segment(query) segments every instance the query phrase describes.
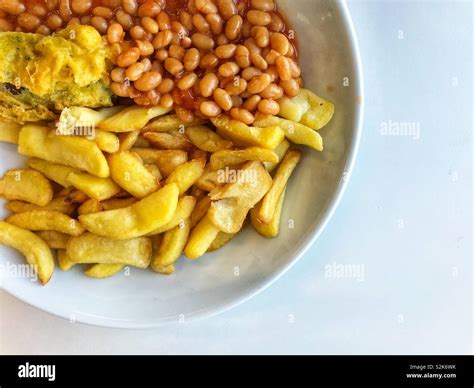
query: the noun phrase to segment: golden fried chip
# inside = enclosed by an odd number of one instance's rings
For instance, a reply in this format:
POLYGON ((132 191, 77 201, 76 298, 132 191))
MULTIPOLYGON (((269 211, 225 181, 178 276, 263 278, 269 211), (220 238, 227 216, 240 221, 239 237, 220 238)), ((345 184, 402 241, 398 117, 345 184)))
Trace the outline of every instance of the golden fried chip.
POLYGON ((72 187, 71 186, 67 179, 68 175, 73 172, 77 173, 81 172, 79 169, 73 168, 65 165, 57 164, 41 159, 36 158, 32 158, 27 161, 27 165, 31 168, 40 172, 48 178, 53 181, 66 188, 72 187))
POLYGON ((165 186, 161 189, 129 207, 85 215, 79 217, 81 224, 85 226, 87 230, 97 235, 119 240, 128 239, 145 235, 168 223, 172 218, 176 210, 179 194, 179 190, 177 185, 173 183, 165 186))
POLYGON ((153 257, 151 267, 155 272, 161 272, 165 269, 165 273, 169 273, 169 267, 167 270, 166 268, 172 265, 180 258, 186 244, 190 231, 190 225, 189 218, 182 220, 180 224, 172 229, 165 232, 164 236, 157 254, 153 257))
POLYGON ((64 214, 58 212, 41 210, 34 210, 26 212, 14 214, 6 218, 6 222, 27 230, 38 231, 51 230, 75 236, 81 235, 85 230, 81 224, 76 220, 64 214))
POLYGON ((101 178, 90 174, 84 173, 70 173, 68 177, 68 181, 72 186, 86 194, 89 197, 100 201, 108 199, 120 192, 120 188, 112 179, 108 178, 101 178))
POLYGON ((97 126, 100 129, 111 132, 116 132, 120 133, 125 132, 130 132, 142 129, 151 120, 159 116, 162 116, 171 111, 171 109, 159 106, 149 107, 145 107, 134 105, 124 109, 110 117, 98 123, 97 126))
POLYGON ((285 188, 290 177, 301 158, 302 153, 298 150, 289 150, 283 159, 274 177, 272 186, 268 193, 265 195, 258 213, 258 219, 265 224, 269 224, 272 220, 277 207, 277 203, 285 188))
POLYGON ((285 135, 281 128, 277 126, 262 128, 248 126, 242 122, 230 119, 227 115, 222 115, 211 119, 212 123, 216 126, 218 133, 225 138, 232 140, 235 145, 247 147, 250 146, 254 146, 266 148, 272 150, 276 148, 283 140, 285 135))
POLYGON ((45 206, 53 199, 53 188, 50 182, 40 172, 29 169, 8 170, 6 173, 0 180, 0 196, 7 199, 14 200, 22 200, 40 206, 45 206))
POLYGON ((104 264, 120 264, 129 265, 141 268, 146 268, 150 265, 152 250, 152 245, 150 239, 145 237, 141 237, 123 240, 113 240, 86 232, 82 236, 70 238, 67 247, 67 254, 72 262, 84 264, 88 263, 93 264, 99 263, 104 264))
POLYGON ((79 136, 65 136, 57 135, 47 127, 43 127, 36 125, 25 125, 20 132, 18 152, 23 155, 40 158, 51 162, 65 165, 86 171, 92 174, 106 179, 110 173, 108 164, 104 155, 95 142, 79 136))
POLYGON ((21 252, 25 257, 27 262, 35 269, 42 284, 46 284, 50 279, 54 270, 54 261, 52 253, 46 242, 32 232, 6 222, 0 221, 0 243, 11 247, 21 252))
POLYGON ((108 159, 111 173, 111 178, 122 188, 137 198, 144 198, 158 189, 158 184, 154 175, 144 166, 139 157, 129 151, 122 151, 110 155, 108 159))

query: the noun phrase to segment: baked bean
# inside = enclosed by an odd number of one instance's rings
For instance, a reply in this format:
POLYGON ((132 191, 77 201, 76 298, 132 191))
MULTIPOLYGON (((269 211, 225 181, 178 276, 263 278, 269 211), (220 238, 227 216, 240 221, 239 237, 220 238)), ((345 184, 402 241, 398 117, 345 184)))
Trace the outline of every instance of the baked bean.
POLYGON ((196 48, 192 48, 188 50, 184 56, 183 63, 184 61, 184 67, 186 71, 193 71, 199 66, 200 58, 200 52, 196 48))
POLYGON ((266 26, 270 24, 272 20, 271 15, 268 13, 264 11, 256 10, 250 10, 247 14, 246 16, 249 23, 255 26, 266 26))
POLYGON ((138 11, 138 16, 141 17, 149 16, 150 17, 154 17, 158 15, 161 11, 161 9, 160 5, 152 0, 149 0, 139 6, 138 11))
POLYGON ((219 88, 214 91, 213 96, 213 97, 215 101, 219 106, 219 107, 225 111, 229 111, 233 106, 233 102, 231 96, 224 90, 219 88))
POLYGON ((177 85, 180 90, 187 90, 193 87, 196 82, 197 82, 198 78, 196 74, 195 73, 191 73, 184 76, 178 81, 177 85))
POLYGON ((145 106, 151 106, 152 104, 151 100, 146 96, 142 96, 134 98, 134 102, 136 105, 145 106))
POLYGON ((132 27, 131 27, 129 31, 130 36, 135 40, 145 39, 146 32, 145 30, 142 26, 136 25, 132 27))
POLYGON ((250 67, 251 63, 250 58, 250 53, 249 49, 245 46, 241 45, 238 45, 236 49, 235 55, 235 59, 237 63, 240 67, 244 69, 250 67))
POLYGON ((147 72, 151 70, 152 68, 152 64, 149 58, 144 58, 139 62, 142 63, 144 67, 144 71, 147 72))
POLYGON ((138 8, 138 4, 136 0, 123 0, 122 3, 122 7, 124 11, 128 14, 132 16, 135 16, 137 13, 138 8))
POLYGON ((122 41, 124 34, 123 27, 118 23, 114 23, 108 27, 107 34, 107 38, 109 43, 113 44, 114 43, 118 43, 122 41))
POLYGON ((116 62, 118 66, 123 67, 127 67, 136 62, 137 62, 140 56, 140 49, 136 47, 133 47, 118 56, 116 62))
POLYGON ((61 28, 63 22, 60 16, 54 14, 49 16, 48 17, 46 23, 49 28, 54 31, 60 28, 61 28))
POLYGON ((210 50, 214 48, 215 44, 214 40, 208 36, 204 34, 200 33, 194 33, 191 37, 194 46, 199 49, 202 50, 210 50))
POLYGON ((112 82, 110 86, 114 94, 120 97, 128 97, 129 95, 128 91, 128 87, 122 82, 112 82))
POLYGON ((155 50, 154 57, 161 62, 165 61, 169 56, 168 50, 164 49, 158 49, 160 50, 155 50))
POLYGON ((252 37, 245 40, 244 45, 248 48, 250 52, 254 52, 260 54, 261 54, 262 50, 262 48, 258 46, 254 38, 252 37))
POLYGON ((161 106, 165 108, 170 108, 173 106, 174 102, 172 96, 169 94, 165 94, 161 96, 160 102, 160 106, 161 106))
POLYGON ((153 44, 145 40, 137 40, 136 42, 137 46, 140 50, 141 56, 145 57, 150 55, 153 54, 154 50, 153 44))
POLYGON ((191 47, 192 45, 192 41, 190 37, 185 37, 181 39, 180 43, 183 48, 187 49, 191 47))
POLYGON ((251 37, 251 31, 253 27, 247 20, 244 20, 242 27, 242 29, 241 34, 244 39, 251 37))
POLYGON ((67 26, 69 27, 70 26, 80 25, 81 23, 80 19, 77 17, 73 17, 75 18, 71 18, 68 22, 67 26))
POLYGON ((201 12, 205 14, 217 14, 218 10, 215 4, 210 0, 196 0, 195 3, 197 9, 201 12))
POLYGON ((218 70, 219 75, 223 77, 232 77, 238 74, 240 70, 239 66, 234 62, 228 62, 221 65, 218 70))
POLYGON ((70 0, 59 0, 59 14, 61 18, 65 21, 69 21, 70 20, 72 16, 72 12, 70 4, 70 0))
POLYGON ((176 76, 182 72, 184 68, 183 64, 178 60, 174 58, 167 58, 164 62, 165 69, 171 74, 175 76, 176 76))
POLYGON ((248 67, 242 71, 242 78, 243 78, 247 81, 249 81, 258 76, 262 74, 262 71, 254 67, 248 67))
POLYGON ((237 120, 242 122, 248 125, 251 125, 255 120, 255 118, 249 110, 240 108, 232 108, 230 112, 231 116, 234 120, 237 120))
POLYGON ((264 99, 258 103, 258 110, 262 113, 266 115, 274 116, 278 114, 280 112, 280 108, 279 103, 275 101, 270 99, 264 99))
POLYGON ((210 26, 211 30, 214 35, 218 35, 222 33, 224 28, 223 20, 222 19, 220 15, 214 13, 212 14, 207 14, 205 18, 207 22, 210 26))
POLYGON ((161 31, 166 30, 170 30, 171 28, 171 22, 169 16, 166 12, 163 11, 158 14, 156 19, 159 25, 159 27, 161 31))
POLYGON ((50 35, 51 31, 46 25, 40 25, 35 31, 35 33, 40 34, 45 36, 50 35))
POLYGON ((155 71, 145 72, 138 80, 137 79, 134 83, 135 88, 139 90, 140 91, 145 91, 143 92, 149 91, 156 88, 161 82, 162 81, 162 77, 160 73, 155 71))
POLYGON ((146 97, 150 100, 151 104, 151 105, 156 106, 160 104, 161 96, 162 95, 155 90, 151 90, 146 93, 146 97))
POLYGON ((205 97, 210 97, 214 92, 218 86, 219 82, 219 80, 215 73, 209 73, 203 77, 199 84, 200 91, 202 96, 205 97))
POLYGON ((129 81, 128 81, 124 84, 127 86, 128 96, 128 97, 132 99, 136 98, 141 97, 143 96, 142 92, 138 91, 134 86, 133 84, 129 83, 129 81))
POLYGON ((174 89, 175 85, 174 81, 172 79, 168 78, 164 78, 158 87, 158 91, 162 94, 167 94, 171 92, 174 89))
POLYGON ((269 25, 268 26, 269 30, 277 32, 281 32, 285 27, 285 25, 283 21, 279 15, 273 12, 273 13, 269 14, 271 15, 271 21, 269 25))
POLYGON ((235 77, 233 80, 226 85, 225 89, 231 96, 235 95, 239 95, 244 92, 247 88, 248 83, 247 82, 244 78, 239 77, 235 77))
POLYGON ((225 45, 229 43, 229 41, 224 33, 220 33, 222 34, 217 35, 216 39, 215 39, 218 46, 220 46, 225 45))
POLYGON ((247 5, 246 2, 242 1, 237 3, 237 9, 239 14, 243 16, 245 15, 247 9, 247 5))
POLYGON ((202 58, 200 63, 200 67, 204 69, 212 69, 216 67, 219 63, 219 60, 214 54, 210 53, 211 54, 207 54, 203 57, 202 58))
POLYGON ((246 100, 243 105, 244 108, 250 111, 254 111, 257 110, 258 106, 258 105, 261 100, 262 99, 260 95, 253 95, 246 100))
POLYGON ((102 4, 105 6, 110 7, 108 8, 114 9, 118 7, 122 4, 122 0, 102 0, 102 4))
POLYGON ((252 94, 258 94, 265 90, 270 84, 271 83, 271 79, 269 75, 265 73, 260 75, 253 78, 249 83, 247 89, 248 92, 252 94))
POLYGON ((234 107, 239 107, 243 105, 243 101, 242 97, 238 96, 231 96, 232 102, 234 107))
POLYGON ((178 19, 183 26, 189 31, 193 29, 192 15, 188 12, 184 10, 179 13, 178 19))
POLYGON ((94 16, 91 20, 91 25, 98 31, 102 34, 106 34, 108 28, 108 24, 106 20, 106 19, 103 18, 98 16, 94 16))
POLYGON ((292 75, 293 78, 297 78, 301 76, 302 72, 302 71, 299 65, 293 59, 289 58, 288 59, 288 63, 289 61, 292 75))
POLYGON ((120 9, 116 12, 115 16, 117 20, 117 22, 121 24, 124 29, 128 31, 132 26, 133 28, 133 20, 131 16, 122 10, 120 9))
POLYGON ((200 110, 202 114, 208 117, 216 117, 221 114, 222 111, 218 104, 212 101, 206 101, 200 104, 200 110))
POLYGON ((228 85, 233 82, 234 78, 233 76, 226 77, 222 77, 221 75, 219 83, 219 87, 224 89, 228 85))
POLYGON ((240 35, 243 23, 243 18, 239 15, 234 15, 227 21, 225 29, 225 34, 227 38, 231 41, 237 39, 240 35))
POLYGON ((268 65, 264 58, 259 54, 255 52, 251 52, 250 54, 250 58, 253 65, 257 68, 261 70, 266 70, 268 67, 268 65))
POLYGON ((228 20, 233 16, 238 14, 238 11, 236 5, 235 5, 233 0, 216 0, 217 4, 220 13, 224 19, 224 20, 228 20))
POLYGON ((47 8, 44 5, 40 4, 33 4, 28 7, 28 11, 32 14, 36 16, 42 17, 46 15, 48 12, 47 8))
POLYGON ((292 79, 288 81, 280 81, 279 85, 284 91, 286 95, 290 97, 294 97, 298 95, 299 93, 300 88, 299 83, 294 79, 292 79))
POLYGON ((95 16, 99 16, 107 20, 111 20, 114 16, 114 12, 110 9, 106 7, 100 6, 93 8, 92 14, 95 16))
POLYGON ((270 37, 268 29, 266 27, 258 26, 254 26, 251 31, 251 34, 255 40, 258 46, 264 48, 268 46, 270 41, 270 37))
POLYGON ((173 33, 169 30, 164 30, 166 31, 161 31, 157 34, 155 36, 152 42, 154 48, 156 49, 160 49, 165 47, 169 45, 171 42, 173 38, 173 33))
POLYGON ((33 31, 38 27, 40 23, 40 19, 38 17, 27 12, 25 12, 19 15, 18 14, 17 21, 18 25, 27 31, 33 31))
POLYGON ((5 12, 12 15, 19 15, 24 12, 25 12, 26 9, 24 4, 17 0, 5 0, 0 2, 0 9, 5 12))
POLYGON ((290 47, 290 44, 287 37, 284 34, 280 33, 272 33, 270 37, 270 44, 272 49, 278 52, 282 55, 287 55, 289 51, 290 47))
POLYGON ((14 30, 13 29, 13 25, 7 19, 1 18, 0 21, 0 32, 5 32, 14 30))
POLYGON ((136 62, 128 67, 125 73, 127 79, 131 81, 135 81, 139 79, 143 74, 145 71, 145 66, 140 62, 136 62))
POLYGON ((275 65, 272 65, 268 67, 269 68, 265 71, 271 78, 271 82, 276 82, 279 78, 278 71, 275 65))
POLYGON ((80 23, 83 25, 90 25, 91 23, 91 21, 92 17, 88 15, 80 17, 80 23))
POLYGON ((288 57, 292 58, 295 57, 295 49, 293 45, 294 44, 290 44, 289 49, 287 56, 288 57))
POLYGON ((216 48, 215 53, 216 56, 220 59, 227 59, 231 58, 235 55, 237 47, 236 45, 232 44, 226 44, 228 45, 223 45, 216 48))
POLYGON ((59 0, 46 0, 46 6, 49 11, 57 10, 58 8, 59 0))
POLYGON ((207 33, 211 30, 210 25, 202 14, 195 14, 197 15, 193 15, 193 24, 196 30, 201 33, 207 33))
POLYGON ((276 62, 275 62, 278 73, 279 76, 282 81, 288 81, 293 78, 292 77, 291 68, 289 60, 285 57, 281 56, 276 59, 276 62))
POLYGON ((141 24, 146 31, 151 33, 154 34, 158 33, 159 29, 158 23, 152 18, 147 16, 141 19, 141 24))
POLYGON ((276 60, 281 54, 278 52, 272 49, 264 57, 268 65, 274 65, 276 60))
POLYGON ((271 83, 265 90, 260 93, 260 96, 265 99, 270 99, 277 100, 283 97, 284 92, 282 88, 276 84, 275 83, 271 83))
POLYGON ((273 0, 251 0, 251 7, 257 10, 266 11, 273 11, 275 8, 275 4, 273 0))
POLYGON ((186 123, 189 123, 193 121, 195 116, 194 116, 193 112, 187 109, 180 107, 176 107, 175 110, 175 112, 178 118, 182 121, 186 123))
POLYGON ((169 57, 177 59, 181 61, 183 61, 186 51, 183 47, 175 45, 170 45, 169 50, 169 57))

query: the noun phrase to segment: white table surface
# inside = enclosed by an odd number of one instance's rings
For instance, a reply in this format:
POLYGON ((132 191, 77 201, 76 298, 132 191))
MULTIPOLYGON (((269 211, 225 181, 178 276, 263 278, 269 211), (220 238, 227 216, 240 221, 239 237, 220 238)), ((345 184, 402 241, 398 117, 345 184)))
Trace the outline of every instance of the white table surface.
POLYGON ((473 325, 472 310, 472 149, 473 71, 472 50, 473 6, 471 1, 352 1, 349 5, 359 37, 366 81, 366 111, 363 137, 355 171, 341 204, 327 228, 305 257, 277 283, 247 303, 216 317, 144 331, 103 329, 69 322, 44 313, 15 299, 4 292, 0 292, 0 353, 8 354, 301 354, 471 354, 473 325), (362 271, 358 277, 334 277, 327 270, 340 265, 355 265, 362 271), (396 126, 412 123, 414 132, 410 135, 396 135, 396 126))

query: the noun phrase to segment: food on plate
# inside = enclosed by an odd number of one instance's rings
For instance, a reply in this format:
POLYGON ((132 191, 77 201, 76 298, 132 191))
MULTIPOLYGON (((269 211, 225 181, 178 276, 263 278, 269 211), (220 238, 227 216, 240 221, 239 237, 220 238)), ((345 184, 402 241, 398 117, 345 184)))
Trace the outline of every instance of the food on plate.
POLYGON ((0 243, 4 244, 18 250, 25 256, 26 260, 36 271, 41 282, 44 284, 48 283, 54 271, 54 261, 52 253, 46 242, 32 232, 6 222, 0 221, 0 243))
POLYGON ((113 240, 92 234, 87 232, 81 236, 71 238, 68 242, 66 252, 69 260, 77 264, 93 264, 97 263, 106 264, 122 264, 134 266, 141 268, 147 268, 150 263, 152 251, 152 246, 149 238, 142 237, 120 240, 113 240))
POLYGON ((107 73, 109 50, 104 44, 98 31, 94 27, 77 25, 66 28, 48 36, 39 33, 5 32, 0 34, 0 98, 0 117, 21 123, 32 121, 55 119, 57 111, 69 106, 100 107, 112 105, 112 93, 107 83, 107 73))
POLYGON ((0 242, 20 250, 35 267, 43 284, 48 282, 54 269, 53 253, 61 270, 68 271, 77 265, 90 278, 108 278, 131 266, 169 275, 179 271, 181 256, 194 260, 228 245, 249 223, 263 238, 276 238, 283 227, 286 190, 298 185, 298 176, 293 177, 305 148, 323 152, 325 131, 319 131, 330 122, 335 112, 334 104, 305 87, 299 57, 297 36, 275 0, 96 0, 92 1, 0 0, 0 141, 26 158, 27 167, 6 171, 0 179, 0 194, 10 215, 0 222, 0 242))
POLYGON ((12 200, 22 200, 40 206, 46 206, 53 199, 53 188, 50 182, 44 175, 37 171, 28 169, 17 169, 8 171, 0 180, 0 196, 12 200))

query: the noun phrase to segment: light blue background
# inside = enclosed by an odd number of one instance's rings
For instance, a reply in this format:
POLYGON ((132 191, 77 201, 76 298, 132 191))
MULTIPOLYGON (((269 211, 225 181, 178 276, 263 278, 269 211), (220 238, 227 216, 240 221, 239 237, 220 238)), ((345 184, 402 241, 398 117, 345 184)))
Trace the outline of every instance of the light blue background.
POLYGON ((363 59, 366 89, 364 131, 358 160, 345 196, 327 228, 312 248, 293 269, 274 285, 247 303, 222 315, 197 322, 178 324, 148 331, 113 330, 73 324, 29 307, 3 292, 0 293, 0 351, 7 354, 92 353, 237 354, 286 353, 335 354, 472 354, 472 313, 472 214, 473 6, 471 1, 351 1, 349 5, 358 35, 363 59), (326 265, 355 264, 364 270, 362 279, 327 277, 326 265), (419 137, 384 135, 381 130, 390 121, 394 123, 414 123, 419 126, 419 137))

